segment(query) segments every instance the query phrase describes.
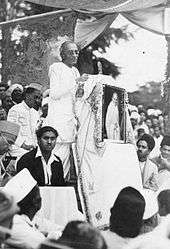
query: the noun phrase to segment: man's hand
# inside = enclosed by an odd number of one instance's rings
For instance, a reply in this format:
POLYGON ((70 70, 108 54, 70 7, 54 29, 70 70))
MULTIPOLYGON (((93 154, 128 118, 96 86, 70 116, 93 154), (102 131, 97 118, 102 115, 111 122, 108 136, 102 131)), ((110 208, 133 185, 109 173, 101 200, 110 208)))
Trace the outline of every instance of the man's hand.
POLYGON ((85 80, 86 82, 88 78, 88 74, 83 74, 83 75, 76 79, 76 82, 79 84, 84 84, 85 80))

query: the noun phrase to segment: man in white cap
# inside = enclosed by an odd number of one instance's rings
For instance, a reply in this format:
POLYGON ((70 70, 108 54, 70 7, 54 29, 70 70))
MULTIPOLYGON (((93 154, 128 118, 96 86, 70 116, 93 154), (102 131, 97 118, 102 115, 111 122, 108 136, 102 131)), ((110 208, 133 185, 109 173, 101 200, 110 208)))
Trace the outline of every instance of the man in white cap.
POLYGON ((7 91, 10 95, 15 106, 15 104, 17 104, 21 103, 21 102, 23 99, 23 93, 24 89, 22 85, 20 84, 12 84, 8 89, 7 91))
POLYGON ((13 106, 9 111, 8 115, 7 120, 15 123, 20 125, 20 131, 14 146, 12 148, 12 155, 15 156, 19 157, 31 150, 36 146, 36 137, 35 132, 39 118, 39 114, 36 110, 37 106, 39 103, 42 95, 41 92, 41 85, 37 86, 39 84, 31 84, 25 89, 24 96, 24 100, 20 103, 16 105, 13 106))
POLYGON ((10 238, 6 242, 8 245, 16 247, 25 248, 29 248, 33 249, 38 248, 39 245, 44 241, 45 237, 35 226, 32 220, 37 212, 41 207, 41 198, 39 188, 36 182, 27 169, 23 169, 22 171, 15 176, 7 183, 3 189, 3 192, 11 194, 18 205, 20 209, 20 212, 14 216, 12 230, 12 234, 10 238))
POLYGON ((8 121, 3 120, 5 121, 0 121, 0 186, 4 186, 3 185, 8 178, 15 174, 15 169, 16 157, 11 156, 10 151, 11 145, 14 144, 15 141, 18 135, 20 127, 16 124, 8 121))

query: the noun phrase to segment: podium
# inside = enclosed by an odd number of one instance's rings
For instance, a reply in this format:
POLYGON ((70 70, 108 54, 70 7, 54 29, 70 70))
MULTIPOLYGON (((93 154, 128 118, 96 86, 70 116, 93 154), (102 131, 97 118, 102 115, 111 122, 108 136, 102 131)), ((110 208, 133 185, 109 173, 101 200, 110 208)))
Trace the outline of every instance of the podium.
POLYGON ((69 221, 74 220, 80 220, 84 219, 82 214, 78 209, 77 205, 77 201, 75 191, 73 187, 40 187, 40 192, 42 199, 42 206, 38 214, 39 217, 45 218, 56 224, 61 226, 65 226, 69 221))

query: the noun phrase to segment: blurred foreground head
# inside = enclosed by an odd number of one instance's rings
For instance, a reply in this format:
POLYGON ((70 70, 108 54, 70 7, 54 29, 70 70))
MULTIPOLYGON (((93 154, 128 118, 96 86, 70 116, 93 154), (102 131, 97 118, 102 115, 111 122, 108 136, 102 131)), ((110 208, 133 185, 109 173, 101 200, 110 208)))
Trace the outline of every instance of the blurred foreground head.
MULTIPOLYGON (((104 239, 100 232, 95 228, 88 223, 83 221, 70 221, 66 226, 61 237, 58 240, 54 241, 53 239, 54 246, 49 248, 61 248, 57 246, 60 245, 68 247, 66 248, 83 249, 107 249, 107 247, 104 239)), ((41 249, 47 249, 47 247, 41 247, 41 249)))
POLYGON ((139 235, 140 230, 142 225, 142 223, 145 207, 145 202, 144 198, 139 191, 131 187, 127 187, 123 189, 122 189, 119 194, 112 208, 111 207, 110 226, 110 230, 115 233, 122 237, 133 238, 139 235))
POLYGON ((170 215, 167 215, 160 225, 156 227, 153 231, 143 236, 140 236, 130 242, 124 249, 169 249, 170 247, 170 215))
MULTIPOLYGON (((13 197, 2 191, 0 191, 0 226, 3 227, 7 228, 11 228, 12 224, 13 217, 19 210, 19 209, 16 203, 13 198, 13 197)), ((1 231, 1 228, 0 230, 0 243, 1 243, 6 239, 7 235, 6 233, 1 231)))

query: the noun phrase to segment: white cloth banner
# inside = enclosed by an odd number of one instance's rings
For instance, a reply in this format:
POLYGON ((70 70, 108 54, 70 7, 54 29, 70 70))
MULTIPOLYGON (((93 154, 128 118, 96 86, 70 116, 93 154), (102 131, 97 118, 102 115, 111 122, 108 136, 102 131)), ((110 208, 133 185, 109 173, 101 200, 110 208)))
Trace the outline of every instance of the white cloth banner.
POLYGON ((123 15, 123 16, 133 23, 143 28, 156 33, 160 34, 164 34, 164 20, 165 6, 163 5, 153 7, 144 9, 145 10, 140 10, 129 12, 120 13, 123 15))
POLYGON ((89 18, 85 20, 79 19, 77 19, 77 21, 75 29, 74 39, 77 44, 82 48, 87 46, 88 45, 100 35, 104 30, 110 26, 117 16, 119 14, 115 13, 111 15, 105 15, 105 16, 98 19, 95 19, 93 16, 90 20, 89 18))

